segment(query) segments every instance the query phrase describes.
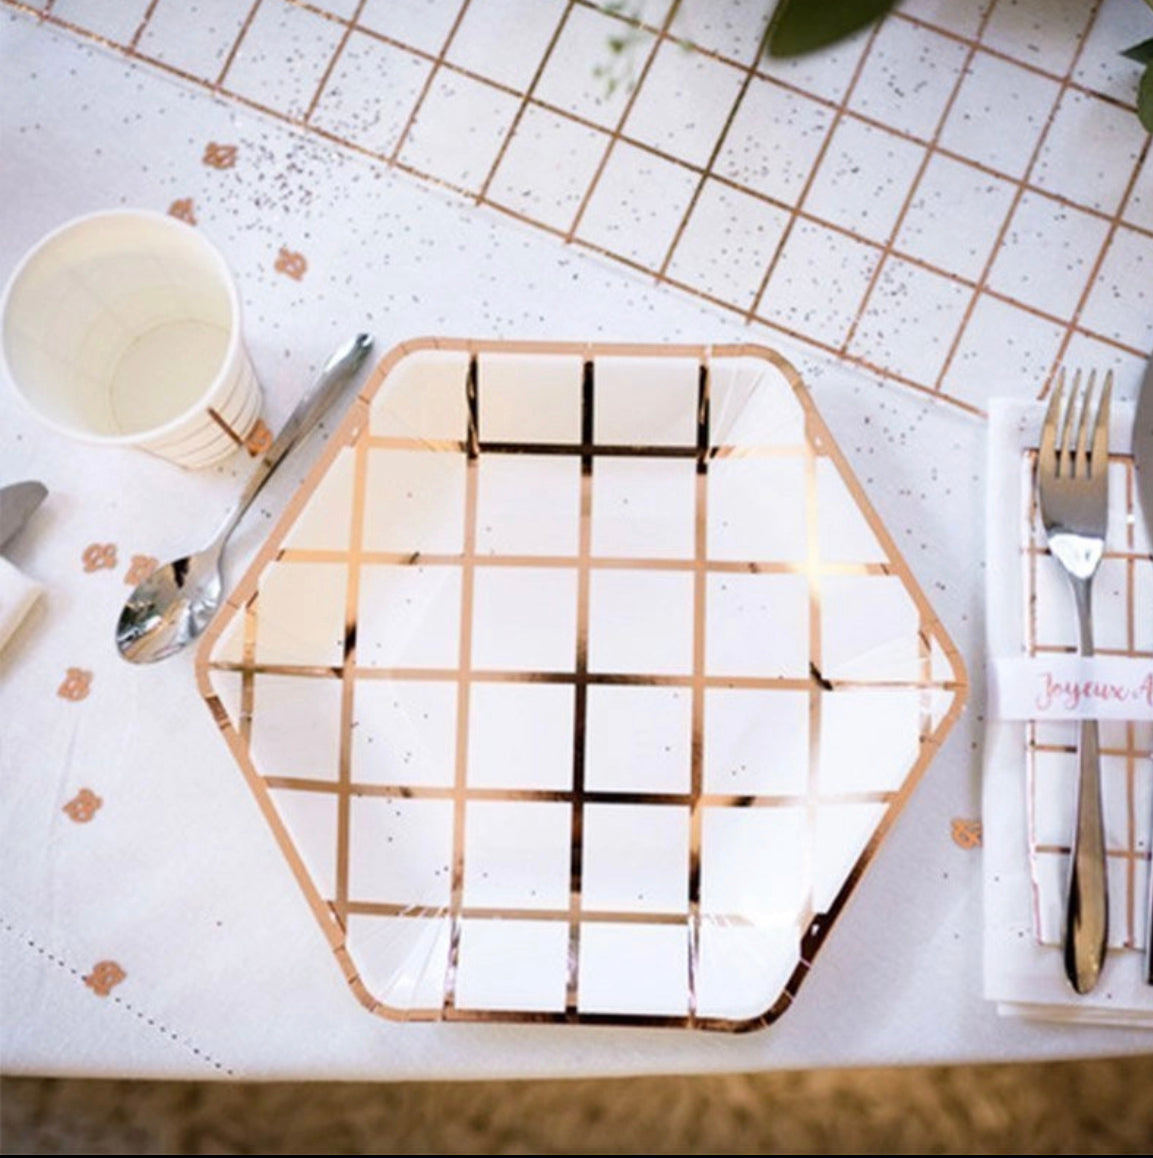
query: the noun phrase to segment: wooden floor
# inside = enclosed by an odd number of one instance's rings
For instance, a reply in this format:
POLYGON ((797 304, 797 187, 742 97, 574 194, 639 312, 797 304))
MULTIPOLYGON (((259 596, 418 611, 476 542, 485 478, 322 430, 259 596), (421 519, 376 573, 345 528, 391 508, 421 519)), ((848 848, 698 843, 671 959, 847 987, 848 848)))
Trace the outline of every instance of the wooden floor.
POLYGON ((8 1077, 0 1083, 0 1150, 6 1154, 568 1154, 779 1153, 812 1154, 1153 1154, 1153 1055, 1088 1062, 966 1067, 807 1072, 575 1082, 265 1085, 57 1080, 8 1077))

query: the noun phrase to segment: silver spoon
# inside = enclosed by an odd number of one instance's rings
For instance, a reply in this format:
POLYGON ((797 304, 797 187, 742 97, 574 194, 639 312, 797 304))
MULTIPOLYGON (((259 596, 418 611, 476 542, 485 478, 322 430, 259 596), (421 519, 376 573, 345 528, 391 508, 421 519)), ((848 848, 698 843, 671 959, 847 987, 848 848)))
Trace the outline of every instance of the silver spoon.
POLYGON ((362 364, 372 346, 372 337, 361 333, 332 354, 311 390, 303 397, 260 462, 235 505, 210 543, 200 551, 158 567, 133 590, 123 607, 116 629, 116 643, 121 655, 132 663, 150 663, 169 657, 197 639, 219 608, 223 585, 221 559, 225 545, 247 510, 289 452, 312 430, 362 364))

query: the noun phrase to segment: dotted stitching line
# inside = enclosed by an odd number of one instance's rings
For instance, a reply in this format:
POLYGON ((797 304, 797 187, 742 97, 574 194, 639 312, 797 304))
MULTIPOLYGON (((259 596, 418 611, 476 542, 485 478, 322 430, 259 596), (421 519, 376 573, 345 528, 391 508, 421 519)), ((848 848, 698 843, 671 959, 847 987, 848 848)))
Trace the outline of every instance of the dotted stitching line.
MULTIPOLYGON (((154 1028, 164 1036, 189 1050, 194 1055, 217 1070, 229 1076, 236 1076, 234 1071, 169 1028, 118 995, 113 993, 108 995, 112 1001, 144 1023, 154 1028)), ((83 973, 23 933, 6 920, 0 918, 0 929, 20 940, 48 961, 69 973, 78 980, 83 981, 83 973)))

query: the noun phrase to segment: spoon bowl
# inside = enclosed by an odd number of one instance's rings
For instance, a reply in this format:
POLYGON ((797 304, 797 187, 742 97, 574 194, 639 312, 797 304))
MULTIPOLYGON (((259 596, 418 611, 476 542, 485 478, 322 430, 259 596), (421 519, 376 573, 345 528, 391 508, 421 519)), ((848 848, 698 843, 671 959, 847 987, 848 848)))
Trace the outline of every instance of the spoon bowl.
POLYGON ((132 662, 155 662, 178 652, 199 636, 219 608, 223 587, 220 550, 208 550, 175 560, 157 568, 136 587, 123 607, 116 631, 117 645, 122 655, 132 662))

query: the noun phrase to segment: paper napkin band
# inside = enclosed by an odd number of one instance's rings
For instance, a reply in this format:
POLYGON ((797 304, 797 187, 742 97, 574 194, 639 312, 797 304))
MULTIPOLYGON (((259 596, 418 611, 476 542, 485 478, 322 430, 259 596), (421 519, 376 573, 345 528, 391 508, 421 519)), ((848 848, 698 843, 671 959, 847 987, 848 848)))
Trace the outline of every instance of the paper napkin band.
POLYGON ((991 718, 1019 720, 1066 720, 1070 719, 1153 720, 1153 660, 1113 655, 1089 657, 1071 654, 1033 657, 993 657, 988 665, 989 684, 988 705, 991 718))

